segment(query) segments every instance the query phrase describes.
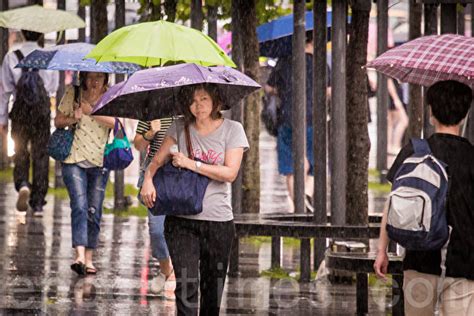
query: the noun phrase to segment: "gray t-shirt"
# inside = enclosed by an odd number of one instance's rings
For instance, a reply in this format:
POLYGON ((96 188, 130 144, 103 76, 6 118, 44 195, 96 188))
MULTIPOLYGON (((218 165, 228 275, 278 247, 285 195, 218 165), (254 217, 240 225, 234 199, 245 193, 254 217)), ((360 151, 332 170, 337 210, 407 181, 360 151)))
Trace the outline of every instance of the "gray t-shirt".
MULTIPOLYGON (((224 119, 223 123, 214 131, 210 134, 206 136, 200 136, 192 124, 189 129, 194 155, 197 158, 208 164, 219 165, 224 165, 226 151, 230 149, 239 148, 249 149, 249 144, 242 125, 238 122, 227 119, 224 119)), ((226 182, 222 182, 210 179, 203 201, 203 209, 202 213, 195 215, 182 217, 196 220, 217 221, 221 222, 233 220, 233 215, 231 203, 231 184, 226 182)), ((184 127, 182 120, 174 122, 168 130, 166 134, 176 140, 177 135, 176 131, 178 123, 180 151, 188 155, 186 147, 184 127)))

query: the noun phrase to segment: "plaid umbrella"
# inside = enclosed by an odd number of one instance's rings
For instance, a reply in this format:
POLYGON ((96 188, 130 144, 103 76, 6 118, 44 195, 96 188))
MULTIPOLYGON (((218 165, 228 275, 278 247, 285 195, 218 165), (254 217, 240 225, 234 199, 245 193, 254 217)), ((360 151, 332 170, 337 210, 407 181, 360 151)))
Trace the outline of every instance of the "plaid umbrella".
POLYGON ((394 48, 386 52, 367 64, 366 68, 373 68, 390 77, 392 77, 402 82, 408 82, 425 86, 429 86, 438 81, 447 80, 456 80, 474 87, 474 38, 459 35, 449 34, 439 35, 421 37, 394 48))

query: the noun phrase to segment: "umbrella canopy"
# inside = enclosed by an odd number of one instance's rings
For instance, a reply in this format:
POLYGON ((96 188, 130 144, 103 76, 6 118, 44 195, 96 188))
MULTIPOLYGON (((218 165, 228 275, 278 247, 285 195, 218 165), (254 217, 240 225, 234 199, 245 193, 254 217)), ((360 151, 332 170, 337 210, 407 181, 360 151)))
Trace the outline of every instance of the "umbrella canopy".
POLYGON ((85 28, 85 22, 80 17, 75 14, 70 13, 63 10, 47 9, 38 5, 34 5, 6 11, 0 13, 0 27, 32 31, 40 33, 44 33, 57 32, 69 29, 81 28, 85 28))
MULTIPOLYGON (((260 25, 257 29, 257 34, 260 45, 260 55, 263 56, 276 58, 291 55, 292 45, 292 36, 294 27, 293 24, 293 14, 284 16, 267 23, 260 25)), ((313 30, 314 26, 313 15, 313 11, 307 11, 305 15, 306 31, 313 30)), ((331 27, 332 21, 332 11, 327 11, 327 28, 331 27)), ((329 32, 328 37, 329 39, 329 32)))
POLYGON ((83 59, 96 45, 85 43, 73 43, 71 44, 58 45, 44 49, 39 49, 35 50, 26 56, 16 67, 23 68, 31 68, 53 70, 67 70, 91 72, 118 73, 132 73, 141 69, 139 65, 130 63, 112 62, 97 63, 94 59, 83 59))
POLYGON ((183 62, 194 63, 205 66, 223 65, 236 67, 233 62, 219 46, 211 38, 199 31, 191 28, 161 20, 160 21, 141 23, 123 27, 106 36, 86 57, 95 59, 99 62, 108 61, 118 61, 135 63, 145 67, 156 66, 163 66, 171 62, 183 62))
POLYGON ((388 76, 395 78, 402 82, 408 82, 425 86, 429 86, 438 81, 447 80, 456 80, 474 87, 474 38, 459 35, 449 34, 421 37, 394 48, 386 52, 367 64, 366 68, 373 68, 388 76))
POLYGON ((217 84, 224 103, 224 109, 228 109, 248 94, 260 88, 259 84, 247 76, 234 69, 225 66, 205 67, 194 64, 181 64, 167 67, 146 69, 134 73, 128 80, 112 86, 103 96, 93 110, 93 114, 99 115, 123 117, 149 121, 160 118, 182 115, 182 108, 177 102, 177 97, 182 87, 205 83, 212 83, 217 84))

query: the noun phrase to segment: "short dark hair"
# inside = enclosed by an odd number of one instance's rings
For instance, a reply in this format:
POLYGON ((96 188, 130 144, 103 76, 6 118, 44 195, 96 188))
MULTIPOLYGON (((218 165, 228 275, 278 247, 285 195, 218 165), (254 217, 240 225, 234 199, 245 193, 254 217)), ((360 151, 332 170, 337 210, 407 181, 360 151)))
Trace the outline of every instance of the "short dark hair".
POLYGON ((458 125, 466 116, 472 103, 472 91, 469 86, 460 82, 452 80, 438 82, 429 87, 426 94, 427 102, 431 109, 433 116, 442 124, 447 126, 458 125))
MULTIPOLYGON (((79 74, 79 78, 80 86, 83 91, 87 91, 87 87, 86 83, 87 75, 89 72, 80 72, 79 74)), ((109 80, 109 76, 108 73, 103 73, 105 77, 104 80, 104 86, 107 86, 109 80)))
POLYGON ((207 83, 203 84, 200 84, 182 87, 179 92, 178 96, 178 100, 183 108, 184 116, 186 123, 191 123, 195 121, 195 118, 190 109, 191 104, 192 106, 195 91, 199 90, 203 90, 207 92, 210 96, 212 101, 213 107, 211 114, 211 118, 215 120, 222 117, 221 111, 223 103, 218 87, 214 84, 207 83))
POLYGON ((35 32, 33 31, 21 30, 21 32, 26 41, 31 41, 38 42, 43 34, 41 33, 35 32))
POLYGON ((305 43, 308 44, 312 42, 313 42, 313 30, 308 30, 307 32, 306 30, 305 37, 305 43))

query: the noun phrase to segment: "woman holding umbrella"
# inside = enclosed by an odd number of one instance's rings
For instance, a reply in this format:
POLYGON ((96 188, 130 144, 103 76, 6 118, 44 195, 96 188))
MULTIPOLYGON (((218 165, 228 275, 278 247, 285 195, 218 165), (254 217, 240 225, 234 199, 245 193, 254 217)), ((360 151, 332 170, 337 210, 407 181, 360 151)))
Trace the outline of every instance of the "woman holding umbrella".
POLYGON ((223 118, 220 112, 223 103, 217 86, 212 84, 201 84, 181 89, 179 96, 184 109, 185 123, 188 127, 194 156, 204 162, 193 160, 187 157, 186 152, 169 152, 173 145, 186 143, 184 133, 179 133, 179 143, 177 137, 177 121, 170 127, 161 147, 151 162, 145 174, 141 196, 146 207, 152 208, 156 198, 156 191, 152 179, 156 172, 170 159, 175 167, 188 169, 210 178, 203 200, 203 211, 197 215, 185 216, 167 216, 165 222, 165 234, 174 268, 177 281, 176 292, 178 315, 198 315, 198 305, 200 315, 218 315, 227 269, 230 251, 235 234, 230 195, 230 183, 234 181, 239 171, 244 151, 249 147, 245 133, 240 123, 223 118), (198 304, 198 289, 200 289, 200 304, 198 304))
POLYGON ((90 72, 81 72, 80 77, 80 91, 77 96, 73 88, 67 90, 59 106, 55 121, 55 127, 60 128, 75 126, 74 138, 70 154, 63 162, 62 167, 63 179, 69 194, 71 207, 72 244, 76 252, 76 257, 71 269, 80 275, 95 274, 97 270, 93 264, 93 252, 97 245, 100 229, 100 224, 102 212, 102 205, 109 174, 108 170, 102 167, 104 151, 110 129, 114 127, 115 117, 90 116, 93 106, 106 90, 108 79, 108 75, 104 73, 90 72))

